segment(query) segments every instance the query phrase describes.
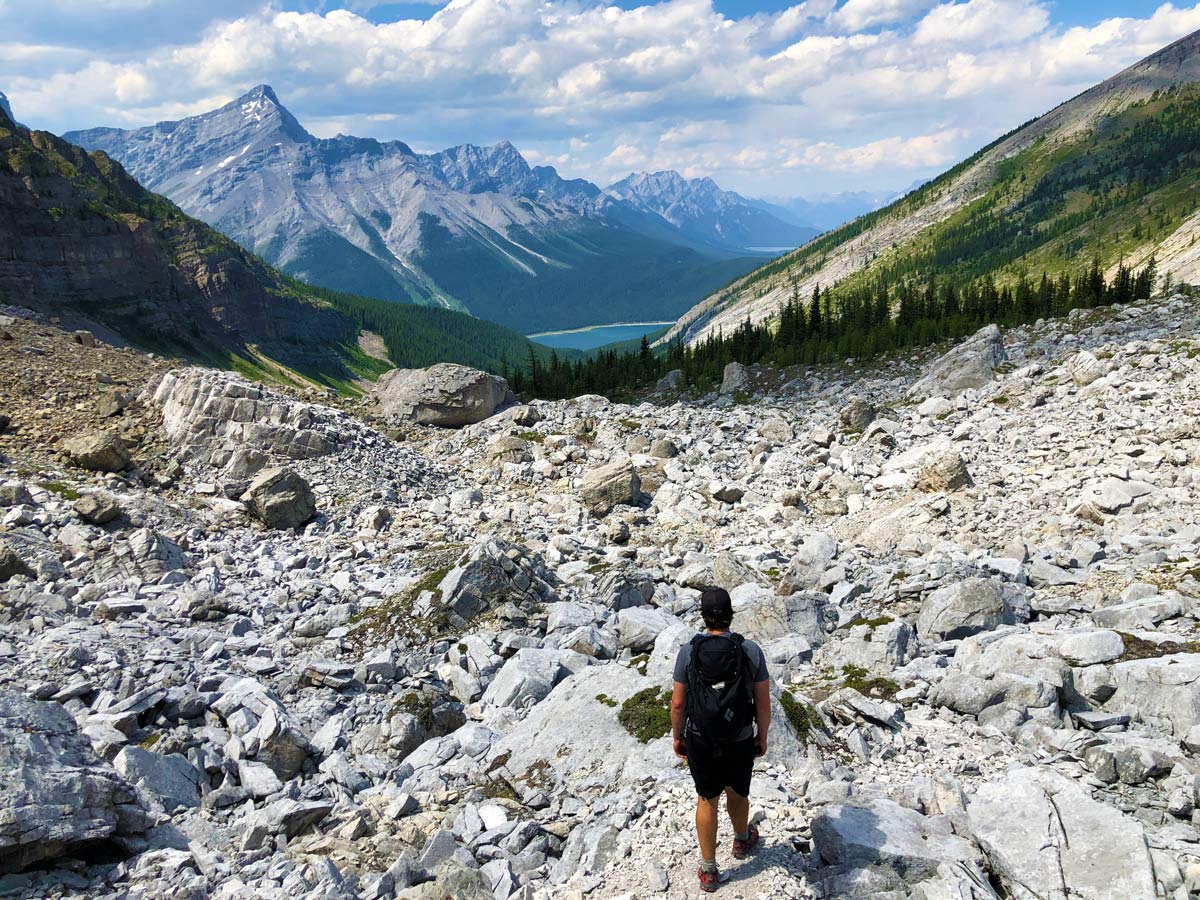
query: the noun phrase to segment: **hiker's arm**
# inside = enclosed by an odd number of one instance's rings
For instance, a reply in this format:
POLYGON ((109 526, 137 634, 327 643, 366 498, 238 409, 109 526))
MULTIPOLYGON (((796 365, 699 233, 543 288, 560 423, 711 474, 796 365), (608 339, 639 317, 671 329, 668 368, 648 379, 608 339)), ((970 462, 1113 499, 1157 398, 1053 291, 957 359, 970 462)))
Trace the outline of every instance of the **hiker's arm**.
POLYGON ((686 746, 684 740, 683 731, 685 724, 687 685, 676 680, 673 684, 673 691, 670 710, 672 727, 674 752, 682 758, 686 758, 686 746))
POLYGON ((771 719, 771 709, 770 684, 769 680, 756 682, 754 686, 755 696, 755 713, 757 729, 756 738, 756 750, 760 756, 766 753, 768 731, 771 719))

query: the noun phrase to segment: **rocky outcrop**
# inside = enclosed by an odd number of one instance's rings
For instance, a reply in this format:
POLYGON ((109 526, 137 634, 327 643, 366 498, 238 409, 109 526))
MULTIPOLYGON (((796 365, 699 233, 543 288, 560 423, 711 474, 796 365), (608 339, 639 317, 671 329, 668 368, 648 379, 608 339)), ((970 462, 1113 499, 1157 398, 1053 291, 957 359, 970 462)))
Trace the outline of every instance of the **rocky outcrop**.
POLYGON ((553 579, 540 558, 507 541, 485 540, 476 543, 448 570, 436 587, 435 596, 417 601, 418 611, 444 609, 455 622, 464 623, 509 602, 525 608, 556 598, 553 579))
POLYGON ((444 363, 421 369, 397 369, 386 373, 378 379, 372 393, 382 415, 393 423, 411 423, 443 427, 459 427, 483 421, 513 399, 507 383, 503 378, 461 365, 444 363))
MULTIPOLYGON (((328 454, 334 449, 333 436, 319 426, 319 416, 313 408, 276 394, 259 384, 252 384, 232 374, 200 369, 172 370, 162 378, 154 392, 154 401, 162 407, 164 430, 169 440, 186 457, 216 468, 226 467, 252 452, 285 459, 310 459, 328 454)), ((244 477, 247 473, 240 471, 231 473, 236 477, 244 477)))
POLYGON ((106 841, 120 841, 145 831, 149 822, 132 789, 112 768, 99 759, 66 710, 58 703, 34 701, 10 691, 0 691, 0 874, 17 871, 41 861, 79 853, 106 841))
MULTIPOLYGON (((176 339, 181 346, 195 346, 197 342, 242 349, 249 343, 293 356, 299 347, 327 354, 330 345, 354 335, 356 325, 329 308, 297 298, 295 289, 258 259, 195 219, 187 218, 138 183, 108 155, 95 156, 45 131, 28 132, 0 112, 0 124, 14 164, 0 169, 0 194, 5 200, 0 226, 0 294, 46 314, 64 310, 102 321, 134 338, 176 339)), ((106 412, 113 412, 111 395, 106 412)))

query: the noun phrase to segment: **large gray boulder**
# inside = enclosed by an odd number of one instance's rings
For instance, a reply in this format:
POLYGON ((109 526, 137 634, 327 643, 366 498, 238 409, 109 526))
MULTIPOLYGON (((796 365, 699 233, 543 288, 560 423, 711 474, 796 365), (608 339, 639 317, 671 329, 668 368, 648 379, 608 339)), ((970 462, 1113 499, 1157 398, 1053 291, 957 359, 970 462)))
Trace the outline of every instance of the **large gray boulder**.
POLYGON ((999 327, 993 324, 987 326, 934 361, 929 367, 925 375, 910 388, 908 393, 910 397, 953 397, 966 390, 981 388, 993 379, 995 367, 1007 359, 999 327))
POLYGON ((200 783, 203 776, 186 758, 177 754, 164 756, 136 746, 125 746, 114 759, 113 764, 117 772, 148 794, 168 812, 197 807, 200 801, 200 783))
POLYGON ((826 596, 816 592, 800 593, 785 597, 776 596, 769 589, 749 587, 737 592, 733 599, 734 618, 733 629, 761 643, 788 635, 801 635, 814 647, 822 643, 837 621, 837 610, 830 607, 826 596))
POLYGON ((623 609, 616 616, 618 632, 618 649, 629 649, 636 653, 646 653, 653 649, 658 635, 680 622, 676 617, 663 610, 650 607, 641 606, 623 609))
POLYGON ((449 363, 441 363, 422 369, 395 369, 381 376, 372 390, 372 395, 384 416, 394 423, 406 422, 443 427, 459 427, 479 422, 489 417, 499 408, 513 401, 513 396, 505 379, 470 367, 449 363))
POLYGON ((596 585, 596 591, 602 603, 607 607, 614 610, 620 610, 631 607, 640 606, 650 601, 654 594, 654 582, 652 578, 631 565, 610 569, 602 575, 596 585))
POLYGON ((637 506, 641 501, 641 481, 628 458, 619 458, 609 463, 592 469, 584 473, 580 489, 580 497, 584 505, 594 517, 604 517, 617 505, 637 506))
POLYGON ((970 478, 965 462, 956 449, 943 449, 929 455, 925 460, 917 476, 915 487, 918 491, 931 492, 945 492, 954 491, 969 484, 970 478))
POLYGON ((37 702, 14 692, 0 691, 0 874, 15 871, 43 860, 67 855, 96 842, 132 836, 145 830, 149 820, 138 804, 134 790, 96 754, 66 709, 57 703, 37 702))
POLYGON ((1113 661, 1120 658, 1125 653, 1125 644, 1120 634, 1109 630, 1096 630, 1073 634, 1063 640, 1059 647, 1059 652, 1065 660, 1075 666, 1089 666, 1113 661))
POLYGON ((911 661, 918 653, 917 641, 911 627, 903 621, 894 620, 880 623, 865 623, 852 626, 845 635, 821 647, 815 658, 817 664, 838 671, 847 666, 857 666, 875 675, 884 676, 911 661))
POLYGON ((840 413, 840 422, 845 429, 852 432, 863 432, 876 417, 876 410, 874 406, 859 396, 851 396, 846 402, 840 413))
POLYGON ((89 431, 63 441, 62 448, 73 463, 82 468, 102 472, 118 472, 126 468, 131 462, 129 451, 120 437, 109 432, 89 431))
POLYGON ((568 673, 562 664, 563 650, 523 648, 507 661, 485 691, 482 700, 486 705, 522 709, 526 709, 542 701, 568 673))
POLYGON ((723 371, 723 380, 719 390, 720 394, 728 396, 749 391, 751 384, 748 372, 744 365, 735 361, 727 364, 723 371))
POLYGON ((74 510, 86 521, 92 524, 101 525, 109 523, 121 515, 122 510, 119 503, 113 495, 106 491, 92 491, 81 496, 74 504, 74 510))
POLYGON ((641 744, 618 721, 619 704, 645 688, 663 689, 664 683, 641 675, 635 669, 611 663, 589 667, 561 682, 548 697, 535 705, 524 720, 491 748, 491 759, 504 759, 511 781, 519 790, 540 789, 548 793, 565 787, 578 797, 588 786, 609 793, 647 778, 658 780, 674 768, 669 735, 641 744))
POLYGON ((1077 386, 1084 387, 1094 382, 1106 373, 1106 365, 1097 358, 1092 352, 1084 350, 1077 353, 1066 362, 1066 369, 1071 379, 1077 386))
POLYGON ((824 533, 816 533, 806 537, 791 560, 780 581, 780 593, 786 594, 819 588, 823 575, 837 555, 839 549, 836 540, 824 533))
POLYGON ((1115 692, 1104 707, 1109 711, 1129 714, 1133 720, 1155 727, 1181 738, 1200 722, 1200 654, 1179 653, 1156 658, 1130 660, 1116 663, 1111 669, 1115 692))
POLYGON ((972 833, 988 859, 990 869, 1015 900, 1154 900, 1156 896, 1154 868, 1141 823, 1108 804, 1097 802, 1081 785, 1047 768, 1012 769, 1003 779, 982 785, 968 805, 968 819, 972 833))
POLYGON ((954 835, 947 817, 927 817, 884 798, 860 806, 835 804, 826 807, 812 822, 813 846, 824 865, 813 873, 813 883, 820 897, 854 898, 884 896, 880 891, 897 891, 896 896, 927 896, 911 893, 923 882, 940 879, 959 886, 959 891, 945 896, 972 898, 994 897, 984 889, 986 883, 978 853, 970 842, 954 835))
POLYGON ((917 631, 921 636, 937 639, 956 639, 993 629, 1002 624, 1011 625, 1028 621, 1030 612, 1028 600, 1020 588, 994 579, 974 578, 942 587, 930 594, 924 601, 917 619, 917 631))
POLYGON ((270 528, 295 528, 309 521, 316 513, 315 497, 307 481, 293 470, 281 468, 270 468, 262 471, 253 479, 241 499, 251 513, 270 528))

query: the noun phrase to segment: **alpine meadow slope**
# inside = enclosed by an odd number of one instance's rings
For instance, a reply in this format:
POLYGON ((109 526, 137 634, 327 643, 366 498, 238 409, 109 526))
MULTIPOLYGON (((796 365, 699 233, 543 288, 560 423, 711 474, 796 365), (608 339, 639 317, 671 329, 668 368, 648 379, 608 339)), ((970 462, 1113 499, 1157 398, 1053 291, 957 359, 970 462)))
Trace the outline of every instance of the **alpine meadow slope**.
POLYGON ((51 134, 26 130, 0 109, 0 302, 105 325, 140 346, 252 372, 260 377, 304 377, 342 389, 357 379, 374 377, 392 365, 419 366, 447 360, 499 371, 506 359, 527 359, 531 345, 518 333, 455 311, 398 305, 314 288, 280 273, 206 225, 184 214, 171 202, 143 188, 104 152, 89 153, 51 134), (380 336, 387 348, 387 361, 360 351, 359 336, 366 330, 380 336))
MULTIPOLYGON (((527 332, 617 322, 675 318, 700 296, 752 268, 763 259, 713 233, 695 236, 653 211, 609 195, 587 181, 562 179, 552 167, 532 167, 508 141, 489 147, 463 145, 433 154, 417 154, 407 144, 340 135, 331 139, 316 139, 284 108, 271 88, 262 84, 231 103, 203 115, 132 130, 101 128, 66 133, 64 138, 119 159, 135 177, 281 269, 314 284, 389 300, 455 308, 527 332)), ((780 221, 784 233, 797 232, 780 221)))
POLYGON ((806 299, 817 288, 832 290, 835 298, 860 289, 984 278, 1011 285, 1021 277, 1082 273, 1096 260, 1111 274, 1122 261, 1132 269, 1155 259, 1160 273, 1185 281, 1200 278, 1200 254, 1193 241, 1200 224, 1195 203, 1200 177, 1200 32, 1187 36, 1000 139, 932 181, 881 210, 863 216, 758 269, 708 297, 687 312, 665 338, 694 344, 717 333, 728 334, 748 320, 755 324, 773 319, 794 296, 806 299))

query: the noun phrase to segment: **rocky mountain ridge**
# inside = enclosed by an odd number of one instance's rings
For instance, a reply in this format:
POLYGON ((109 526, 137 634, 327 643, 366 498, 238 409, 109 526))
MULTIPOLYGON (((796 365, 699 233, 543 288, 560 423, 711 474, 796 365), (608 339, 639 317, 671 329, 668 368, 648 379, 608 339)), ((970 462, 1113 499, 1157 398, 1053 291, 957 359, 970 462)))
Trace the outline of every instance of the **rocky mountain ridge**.
POLYGON ((336 409, 218 371, 123 363, 126 354, 11 309, 0 322, 0 377, 8 385, 0 434, 0 719, 0 808, 25 810, 19 823, 0 820, 2 884, 14 897, 515 898, 522 900, 695 896, 690 780, 671 753, 662 698, 676 650, 696 628, 698 588, 723 583, 735 596, 735 627, 763 644, 772 670, 775 720, 751 798, 766 846, 743 864, 720 851, 728 898, 1132 898, 1184 900, 1200 889, 1200 580, 1198 387, 1200 322, 1192 296, 1175 294, 1003 332, 992 327, 942 354, 887 360, 872 368, 729 369, 725 391, 697 399, 665 391, 634 406, 589 397, 508 407, 458 430, 418 425, 407 402, 336 409), (124 371, 123 407, 106 402, 124 371))
MULTIPOLYGON (((1137 182, 1141 176, 1130 172, 1145 155, 1145 148, 1131 146, 1144 119, 1170 113, 1191 120, 1200 73, 1200 35, 1199 31, 1180 40, 998 140, 928 184, 879 211, 861 217, 707 297, 686 313, 664 341, 680 336, 693 343, 719 331, 729 332, 748 317, 756 323, 773 318, 795 291, 807 298, 816 286, 860 285, 896 272, 921 278, 955 276, 955 262, 967 261, 962 277, 985 275, 1011 280, 1020 272, 1080 270, 1096 255, 1113 268, 1122 260, 1140 265, 1154 255, 1161 269, 1186 282, 1196 278, 1194 205, 1188 202, 1196 175, 1192 159, 1186 155, 1152 164, 1157 180, 1152 189, 1114 210, 1109 168, 1089 179, 1086 161, 1088 154, 1102 149, 1111 157, 1110 165, 1123 167, 1123 183, 1137 182), (1109 147, 1102 143, 1124 128, 1109 147), (1020 235, 1034 235, 1037 240, 1021 242, 1020 235), (1018 211, 1028 216, 1016 224, 1018 211)), ((1173 140, 1163 135, 1156 142, 1160 150, 1173 140)))

